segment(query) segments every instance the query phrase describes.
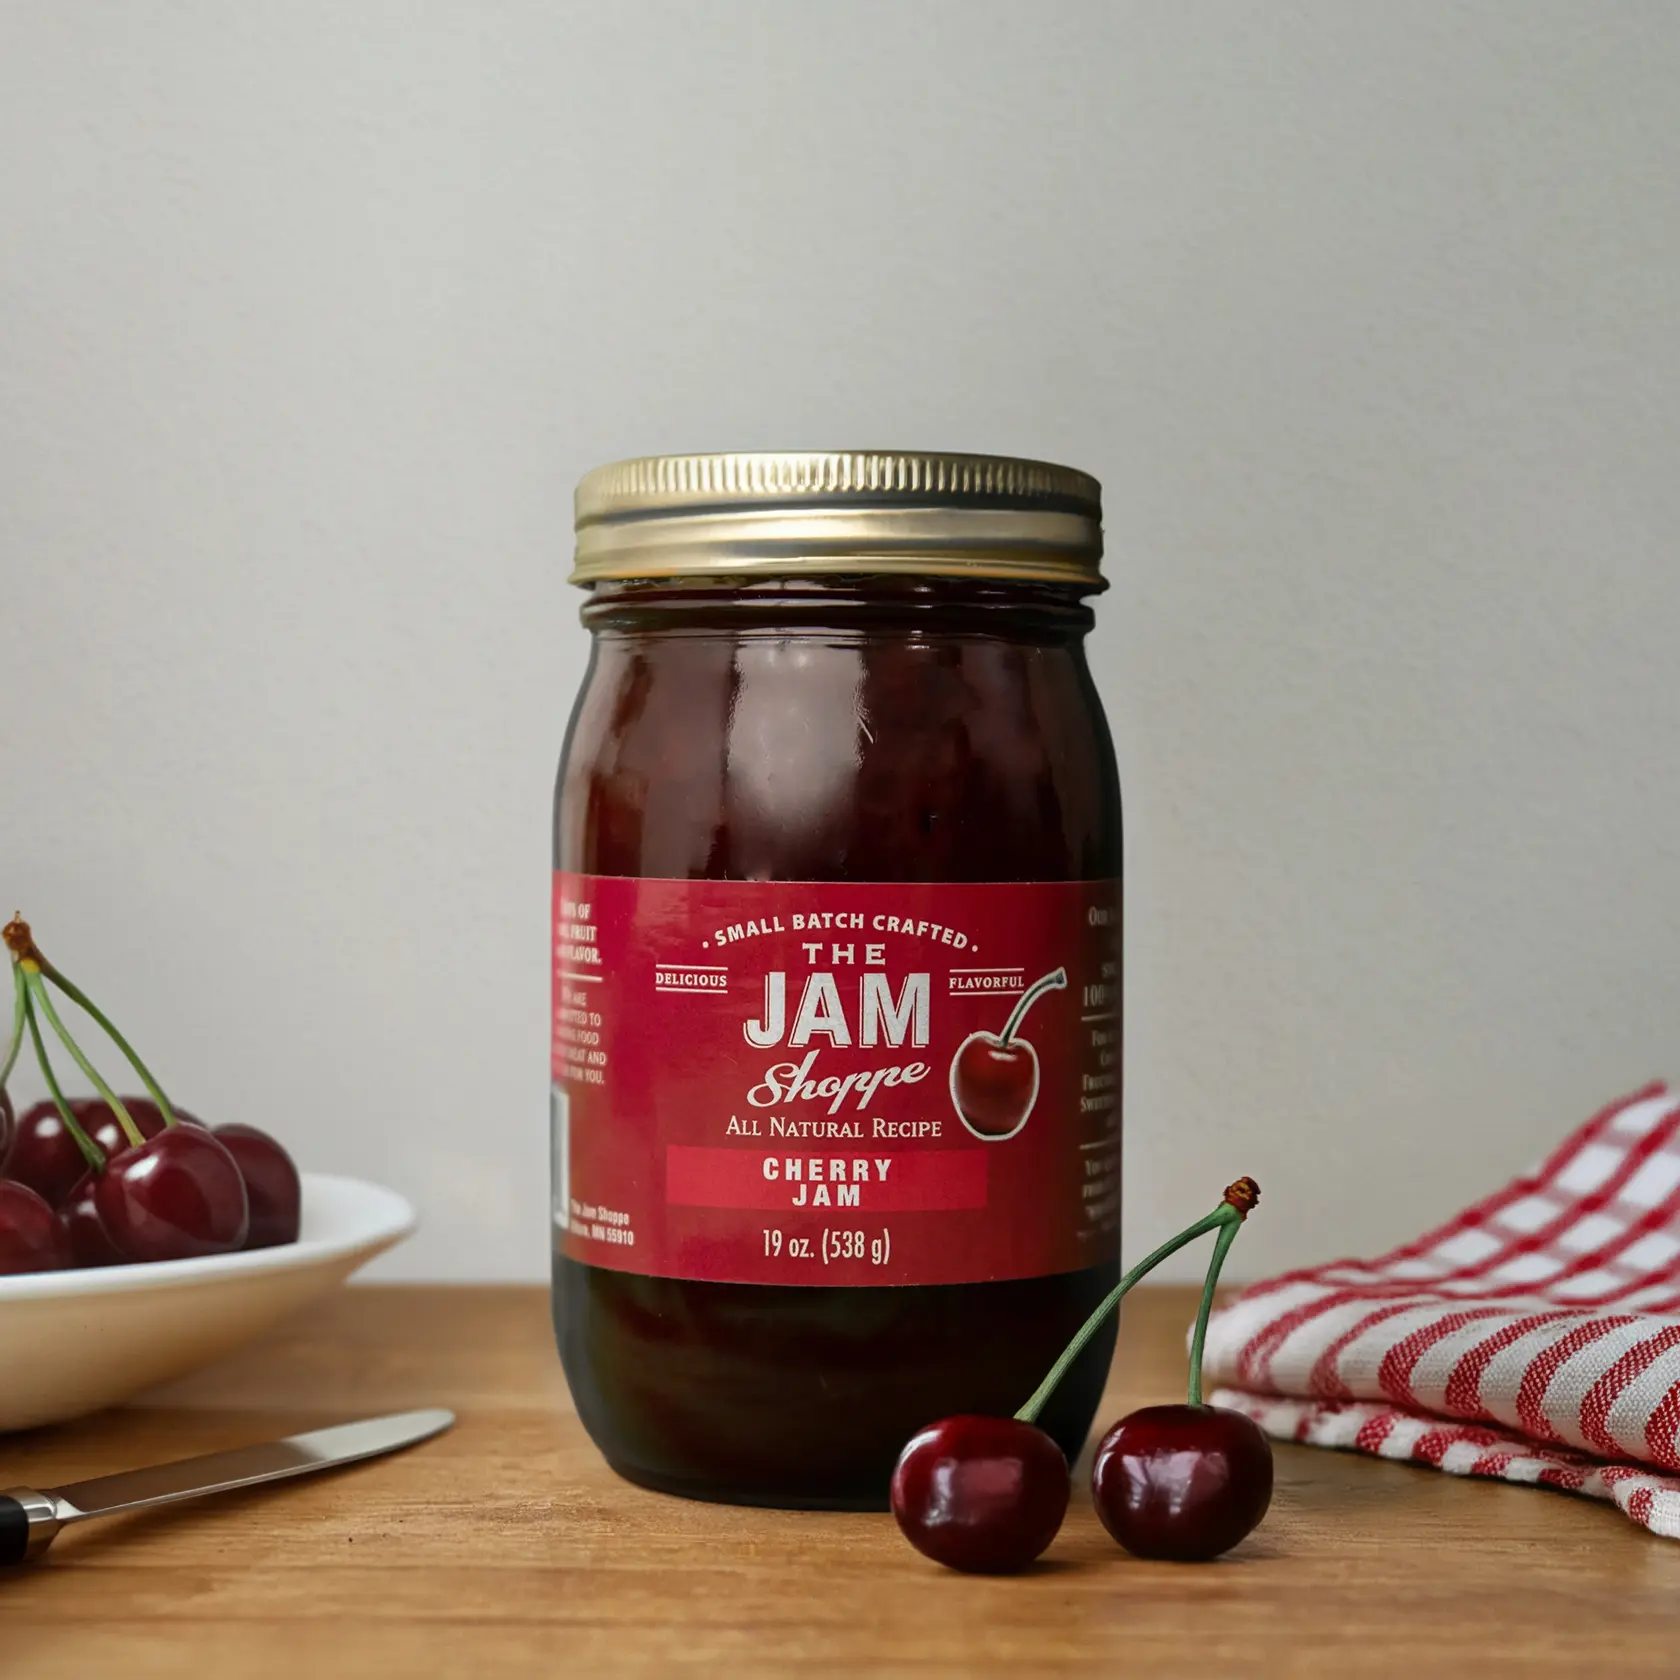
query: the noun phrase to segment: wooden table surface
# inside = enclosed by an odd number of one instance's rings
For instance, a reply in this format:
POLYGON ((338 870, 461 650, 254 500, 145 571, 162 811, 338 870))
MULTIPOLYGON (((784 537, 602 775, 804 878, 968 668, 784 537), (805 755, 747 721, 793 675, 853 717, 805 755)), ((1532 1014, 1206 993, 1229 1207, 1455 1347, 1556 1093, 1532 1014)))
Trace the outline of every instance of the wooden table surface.
MULTIPOLYGON (((1226 1560, 1197 1566, 1140 1563, 1114 1548, 1080 1494, 1045 1563, 1024 1578, 979 1580, 945 1572, 908 1550, 888 1516, 787 1513, 702 1505, 641 1491, 608 1473, 575 1420, 553 1350, 543 1291, 373 1287, 347 1291, 213 1369, 94 1420, 0 1440, 0 1483, 46 1485, 372 1413, 445 1403, 461 1413, 454 1432, 408 1453, 337 1474, 67 1531, 41 1566, 0 1579, 0 1673, 7 1680, 260 1680, 269 1676, 708 1674, 1486 1675, 1680 1674, 1680 1544, 1643 1535, 1609 1506, 1300 1447, 1279 1448, 1277 1497, 1264 1527, 1226 1560)), ((1188 1291, 1143 1289, 1131 1300, 1105 1416, 1180 1392, 1188 1291)))

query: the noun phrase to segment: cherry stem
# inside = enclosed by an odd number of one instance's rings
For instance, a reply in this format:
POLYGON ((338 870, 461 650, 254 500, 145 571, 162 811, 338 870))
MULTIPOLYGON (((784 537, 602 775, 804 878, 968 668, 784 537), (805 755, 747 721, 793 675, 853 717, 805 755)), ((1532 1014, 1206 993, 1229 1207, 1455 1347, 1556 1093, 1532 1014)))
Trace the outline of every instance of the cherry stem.
POLYGON ((42 974, 91 1017, 113 1042, 128 1061, 158 1107, 168 1128, 179 1124, 176 1114, 163 1090, 148 1068, 114 1024, 83 991, 44 958, 39 958, 39 966, 42 974))
POLYGON ((17 989, 22 999, 27 1026, 44 1079, 64 1126, 92 1171, 101 1172, 107 1164, 107 1159, 102 1150, 80 1127, 59 1086, 42 1038, 23 970, 21 965, 15 969, 17 989))
POLYGON ((56 1034, 83 1072, 110 1107, 131 1147, 138 1148, 146 1141, 125 1105, 94 1067, 58 1016, 39 969, 32 959, 19 964, 33 1004, 39 1007, 56 1034))
POLYGON ((15 988, 14 1020, 12 1032, 4 1062, 0 1067, 0 1091, 4 1089, 20 1053, 26 1028, 27 994, 21 971, 14 964, 15 988))
POLYGON ((1059 968, 1035 982, 1027 988, 1017 1002, 1007 1021, 999 1040, 1000 1046, 1007 1046, 1020 1027, 1022 1021, 1028 1010, 1038 997, 1050 990, 1064 989, 1068 983, 1065 968, 1059 968))
POLYGON ((1125 1295, 1146 1275, 1168 1257, 1208 1231, 1221 1226, 1240 1224, 1243 1214, 1229 1202, 1222 1202, 1216 1209, 1159 1247, 1124 1276, 1095 1309, 1076 1333, 1033 1395, 1014 1415, 1017 1420, 1033 1423, 1063 1377, 1125 1295))
POLYGON ((1228 1222, 1219 1232, 1206 1274, 1190 1351, 1188 1401, 1191 1406, 1200 1406, 1202 1402, 1203 1355, 1207 1328, 1221 1268, 1243 1222, 1240 1216, 1228 1222))

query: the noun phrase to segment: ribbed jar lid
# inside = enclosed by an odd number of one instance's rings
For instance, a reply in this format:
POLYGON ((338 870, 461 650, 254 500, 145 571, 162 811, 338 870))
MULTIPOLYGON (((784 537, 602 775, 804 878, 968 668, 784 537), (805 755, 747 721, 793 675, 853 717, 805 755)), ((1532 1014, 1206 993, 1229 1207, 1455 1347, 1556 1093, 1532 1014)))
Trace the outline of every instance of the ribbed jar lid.
POLYGON ((1040 580, 1103 588, 1100 484, 1082 471, 1032 460, 967 454, 884 451, 759 452, 651 457, 604 465, 583 477, 575 494, 577 549, 572 581, 579 584, 665 578, 743 578, 820 573, 894 574, 1040 580))

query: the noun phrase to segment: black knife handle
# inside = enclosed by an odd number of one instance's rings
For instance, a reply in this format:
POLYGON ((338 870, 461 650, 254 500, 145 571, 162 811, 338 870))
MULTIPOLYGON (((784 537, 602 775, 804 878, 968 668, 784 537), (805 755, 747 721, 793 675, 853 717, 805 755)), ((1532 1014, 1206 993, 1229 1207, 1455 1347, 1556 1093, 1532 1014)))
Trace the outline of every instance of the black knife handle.
POLYGON ((0 1567, 22 1564, 28 1554, 30 1543, 30 1520, 25 1505, 8 1495, 0 1495, 0 1567))
POLYGON ((0 1490, 0 1567, 18 1565, 39 1556, 51 1543, 63 1526, 55 1497, 31 1488, 19 1486, 0 1490))

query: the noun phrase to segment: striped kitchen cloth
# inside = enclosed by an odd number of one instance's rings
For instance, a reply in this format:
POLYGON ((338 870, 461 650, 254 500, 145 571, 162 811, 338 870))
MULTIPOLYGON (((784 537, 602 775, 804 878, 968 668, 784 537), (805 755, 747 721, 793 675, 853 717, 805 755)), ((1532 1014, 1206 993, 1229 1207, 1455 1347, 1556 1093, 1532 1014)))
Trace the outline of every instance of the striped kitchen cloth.
POLYGON ((1373 1261, 1341 1260, 1250 1286, 1210 1322, 1206 1363, 1212 1402, 1246 1412, 1274 1437, 1426 1464, 1449 1472, 1544 1485, 1607 1500, 1657 1535, 1680 1536, 1680 1098, 1658 1083, 1610 1106, 1569 1137, 1541 1166, 1421 1237, 1373 1261))

